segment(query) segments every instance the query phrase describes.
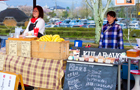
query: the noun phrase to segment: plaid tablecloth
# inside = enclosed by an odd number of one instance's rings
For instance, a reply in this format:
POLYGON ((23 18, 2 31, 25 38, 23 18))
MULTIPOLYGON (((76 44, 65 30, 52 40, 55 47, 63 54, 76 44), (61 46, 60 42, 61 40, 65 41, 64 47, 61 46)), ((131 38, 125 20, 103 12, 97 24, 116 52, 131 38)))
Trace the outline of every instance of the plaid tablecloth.
POLYGON ((22 74, 24 84, 30 85, 36 87, 51 89, 56 90, 61 90, 61 80, 64 74, 63 67, 63 60, 53 60, 47 59, 33 58, 29 58, 17 56, 12 56, 6 55, 5 58, 6 56, 4 64, 4 70, 6 71, 22 74))

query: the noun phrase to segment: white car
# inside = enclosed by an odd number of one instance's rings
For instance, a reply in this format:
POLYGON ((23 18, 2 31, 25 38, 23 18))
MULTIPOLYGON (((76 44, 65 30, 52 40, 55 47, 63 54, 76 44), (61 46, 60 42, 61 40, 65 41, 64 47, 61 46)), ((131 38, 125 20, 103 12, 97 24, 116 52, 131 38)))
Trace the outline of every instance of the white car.
POLYGON ((117 25, 118 23, 122 28, 122 29, 126 28, 126 24, 124 23, 119 22, 121 21, 116 21, 117 25))
POLYGON ((135 29, 139 28, 140 24, 139 26, 139 21, 130 21, 129 28, 134 28, 135 29))

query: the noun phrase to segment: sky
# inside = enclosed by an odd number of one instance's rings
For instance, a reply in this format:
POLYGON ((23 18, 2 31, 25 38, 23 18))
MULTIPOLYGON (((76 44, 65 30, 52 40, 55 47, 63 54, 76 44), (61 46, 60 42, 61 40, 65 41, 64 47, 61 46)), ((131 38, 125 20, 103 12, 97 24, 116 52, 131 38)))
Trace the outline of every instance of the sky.
MULTIPOLYGON (((64 7, 71 7, 73 1, 75 4, 75 6, 80 6, 82 1, 83 0, 36 0, 37 1, 37 5, 43 6, 47 6, 46 5, 50 7, 53 6, 55 6, 55 1, 56 1, 57 5, 64 7)), ((33 0, 7 0, 9 1, 4 1, 8 4, 6 5, 14 6, 25 5, 32 6, 33 4, 33 0)))
MULTIPOLYGON (((35 0, 37 1, 37 5, 43 6, 47 6, 46 5, 50 7, 55 6, 55 1, 56 1, 57 5, 60 6, 65 7, 63 8, 70 7, 72 6, 72 2, 73 2, 75 7, 77 7, 81 6, 82 0, 39 0, 35 0)), ((6 5, 14 6, 25 5, 32 6, 33 4, 33 0, 7 0, 9 1, 4 1, 8 4, 6 5)), ((107 1, 108 0, 102 0, 103 2, 103 6, 105 6, 107 1)), ((115 3, 115 0, 112 0, 112 3, 115 3)), ((138 0, 134 0, 136 1, 138 0)))

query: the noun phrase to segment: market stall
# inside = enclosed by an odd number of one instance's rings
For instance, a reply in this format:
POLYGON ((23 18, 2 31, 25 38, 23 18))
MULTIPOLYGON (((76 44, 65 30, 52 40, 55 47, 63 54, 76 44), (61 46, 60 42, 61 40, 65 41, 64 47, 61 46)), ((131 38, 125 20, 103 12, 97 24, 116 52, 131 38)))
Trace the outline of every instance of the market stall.
POLYGON ((62 39, 59 35, 53 35, 55 36, 54 41, 51 42, 49 41, 46 42, 46 35, 42 38, 39 39, 35 37, 29 37, 9 38, 6 41, 6 48, 2 51, 6 51, 3 53, 1 52, 0 56, 1 56, 0 60, 3 65, 2 66, 0 70, 8 71, 9 72, 18 73, 22 75, 24 84, 29 85, 35 87, 54 90, 61 90, 62 86, 62 79, 64 75, 64 71, 66 67, 66 63, 62 60, 68 58, 69 48, 69 41, 62 41, 62 39), (56 39, 55 41, 56 37, 57 36, 57 41, 56 39), (59 39, 60 37, 60 40, 58 40, 59 39))

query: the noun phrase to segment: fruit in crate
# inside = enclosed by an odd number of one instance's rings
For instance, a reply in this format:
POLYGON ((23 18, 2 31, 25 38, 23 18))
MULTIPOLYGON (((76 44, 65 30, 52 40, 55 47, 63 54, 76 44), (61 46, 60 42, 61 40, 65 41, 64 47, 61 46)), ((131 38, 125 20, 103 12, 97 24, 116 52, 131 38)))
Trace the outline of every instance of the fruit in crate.
POLYGON ((60 38, 60 36, 56 34, 55 35, 51 36, 53 35, 46 35, 41 37, 36 41, 42 41, 55 42, 59 42, 66 41, 62 38, 60 38))

